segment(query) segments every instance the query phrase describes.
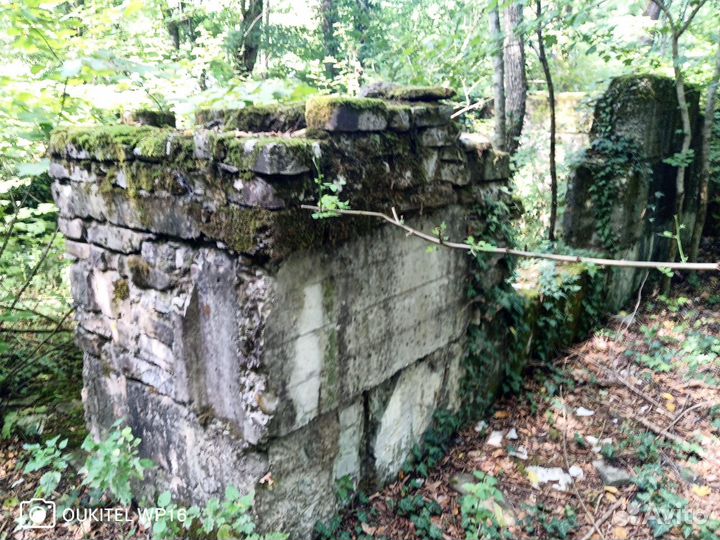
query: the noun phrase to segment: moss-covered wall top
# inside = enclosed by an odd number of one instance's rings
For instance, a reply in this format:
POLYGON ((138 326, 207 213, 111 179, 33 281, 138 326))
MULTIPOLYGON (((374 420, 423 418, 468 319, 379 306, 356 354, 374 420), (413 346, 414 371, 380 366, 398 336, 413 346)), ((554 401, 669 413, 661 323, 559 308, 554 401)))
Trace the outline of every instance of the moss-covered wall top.
POLYGON ((442 89, 411 88, 407 97, 397 88, 391 99, 321 96, 296 104, 199 111, 195 128, 187 130, 139 125, 65 128, 51 135, 52 175, 57 179, 56 198, 64 216, 100 220, 164 235, 220 241, 236 251, 278 260, 299 247, 344 240, 352 232, 342 225, 315 223, 307 212, 297 210, 300 204, 316 203, 323 188, 318 180, 342 186, 341 199, 348 200, 352 208, 388 210, 393 205, 400 212, 419 212, 473 198, 473 189, 482 182, 506 179, 510 175, 507 156, 496 154, 487 146, 463 139, 450 119, 452 107, 438 100, 450 94, 442 89))

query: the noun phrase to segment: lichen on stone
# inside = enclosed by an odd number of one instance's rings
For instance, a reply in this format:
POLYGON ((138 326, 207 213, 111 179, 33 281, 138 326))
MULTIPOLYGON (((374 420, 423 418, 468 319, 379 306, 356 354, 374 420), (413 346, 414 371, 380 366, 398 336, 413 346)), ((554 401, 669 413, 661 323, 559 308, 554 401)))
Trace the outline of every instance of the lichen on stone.
POLYGON ((214 141, 213 150, 213 158, 234 167, 241 171, 253 171, 271 175, 278 174, 299 174, 310 170, 313 159, 319 151, 320 141, 305 138, 275 137, 239 137, 231 133, 219 135, 214 141))
POLYGON ((128 299, 130 294, 129 285, 127 279, 122 279, 115 282, 114 287, 114 297, 116 301, 123 301, 128 299))
POLYGON ((274 213, 264 209, 251 209, 235 207, 224 207, 216 210, 209 215, 206 222, 200 225, 201 231, 209 238, 223 242, 231 249, 239 253, 255 253, 262 247, 260 239, 261 233, 268 230, 274 222, 274 213))

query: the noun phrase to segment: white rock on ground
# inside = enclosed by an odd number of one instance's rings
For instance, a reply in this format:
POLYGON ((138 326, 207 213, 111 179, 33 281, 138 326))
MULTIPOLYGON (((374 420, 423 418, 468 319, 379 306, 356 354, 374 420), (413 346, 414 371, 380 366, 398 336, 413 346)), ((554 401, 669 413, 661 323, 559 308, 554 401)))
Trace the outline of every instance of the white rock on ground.
POLYGON ((502 442, 504 433, 503 431, 493 431, 488 438, 485 445, 493 446, 498 448, 502 446, 502 442))
POLYGON ((548 468, 536 466, 531 466, 526 469, 530 480, 534 487, 537 487, 542 484, 547 483, 553 483, 553 488, 562 491, 566 491, 568 486, 573 483, 573 478, 560 467, 554 467, 548 468))
POLYGON ((602 460, 597 460, 592 462, 604 484, 610 486, 620 487, 631 483, 633 477, 626 470, 611 465, 602 460))

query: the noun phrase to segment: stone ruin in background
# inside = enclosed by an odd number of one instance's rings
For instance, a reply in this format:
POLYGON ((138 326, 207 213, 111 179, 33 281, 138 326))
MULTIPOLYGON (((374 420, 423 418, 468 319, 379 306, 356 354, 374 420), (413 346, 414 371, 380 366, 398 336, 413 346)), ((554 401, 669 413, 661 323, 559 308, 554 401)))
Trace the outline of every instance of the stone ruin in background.
MULTIPOLYGON (((51 144, 53 188, 72 266, 72 292, 77 308, 77 340, 84 352, 84 400, 88 425, 97 436, 123 417, 142 440, 141 453, 158 464, 146 482, 147 489, 171 489, 179 501, 202 503, 232 485, 244 492, 254 491, 260 529, 288 531, 292 538, 308 538, 316 520, 328 518, 337 508, 335 481, 348 476, 364 489, 373 489, 393 478, 439 408, 459 410, 468 324, 488 326, 486 350, 508 350, 500 305, 468 302, 469 285, 491 288, 505 279, 507 267, 496 257, 488 257, 485 274, 471 276, 471 258, 464 252, 442 249, 428 252, 426 243, 374 218, 315 219, 299 205, 317 203, 321 189, 315 179, 343 186, 340 196, 353 208, 389 212, 392 207, 413 226, 428 232, 443 223, 445 236, 457 240, 471 235, 489 241, 484 209, 501 200, 510 174, 507 156, 458 132, 445 89, 390 88, 375 98, 315 97, 306 103, 198 112, 198 126, 186 131, 145 125, 57 130, 51 144)), ((638 77, 615 81, 598 104, 591 140, 621 136, 633 140, 633 166, 614 175, 610 229, 619 238, 610 253, 631 258, 663 257, 669 243, 652 239, 672 220, 673 169, 662 161, 677 149, 677 111, 669 79, 638 77), (665 201, 651 222, 647 213, 657 189, 668 190, 665 201)), ((593 203, 600 155, 591 147, 570 182, 564 230, 569 245, 608 251, 596 235, 601 217, 593 203)), ((638 271, 610 272, 608 307, 625 303, 638 287, 638 271)), ((534 346, 544 339, 540 324, 542 295, 524 289, 534 346)), ((579 306, 590 280, 580 280, 581 288, 561 309, 574 329, 587 327, 579 306)), ((480 385, 491 397, 503 368, 490 361, 480 385)), ((688 191, 695 189, 693 170, 688 174, 688 191)), ((695 122, 698 101, 691 97, 695 122)))
MULTIPOLYGON (((383 99, 316 97, 306 103, 198 112, 198 125, 189 131, 147 126, 72 128, 54 133, 51 146, 54 195, 61 211, 60 226, 74 262, 71 271, 72 292, 77 305, 78 341, 84 352, 84 398, 87 420, 93 433, 101 434, 122 417, 142 440, 141 453, 159 464, 147 485, 172 489, 180 501, 201 503, 232 485, 244 492, 255 490, 260 529, 289 531, 296 538, 307 538, 316 520, 326 518, 336 509, 335 482, 346 475, 365 488, 374 488, 393 478, 439 408, 457 410, 466 327, 470 318, 467 295, 469 258, 467 253, 442 249, 429 253, 425 242, 371 218, 316 220, 298 205, 318 202, 317 176, 344 186, 339 196, 355 209, 395 210, 414 226, 427 232, 444 222, 448 238, 465 238, 479 220, 476 204, 508 182, 508 157, 461 134, 450 118, 453 108, 439 100, 452 95, 444 89, 391 89, 383 99)), ((501 280, 503 273, 488 272, 488 286, 501 280)), ((488 392, 498 382, 488 373, 488 392)))
MULTIPOLYGON (((569 179, 563 228, 563 238, 572 248, 597 250, 617 259, 667 261, 672 239, 662 236, 666 231, 677 232, 674 220, 676 208, 676 168, 667 162, 682 147, 682 126, 674 80, 667 77, 648 75, 631 75, 613 79, 605 93, 596 101, 589 147, 574 166, 574 172, 569 179), (610 207, 603 209, 603 198, 610 207)), ((691 148, 695 154, 685 173, 685 196, 682 237, 684 246, 688 246, 695 221, 698 205, 701 116, 699 110, 699 92, 691 87, 686 92, 693 135, 691 148)), ((608 304, 610 310, 619 310, 637 290, 647 273, 642 269, 617 269, 610 271, 608 278, 608 304)))

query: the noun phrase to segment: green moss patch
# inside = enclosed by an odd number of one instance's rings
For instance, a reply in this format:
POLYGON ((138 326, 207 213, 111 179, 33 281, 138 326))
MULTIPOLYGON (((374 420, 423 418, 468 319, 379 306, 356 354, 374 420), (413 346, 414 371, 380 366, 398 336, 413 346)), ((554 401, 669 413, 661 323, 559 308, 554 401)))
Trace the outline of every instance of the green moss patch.
POLYGON ((311 170, 314 153, 319 141, 305 138, 275 137, 238 137, 229 133, 220 135, 214 140, 212 152, 214 159, 235 167, 240 171, 251 171, 271 175, 293 175, 305 173, 311 170))
POLYGON ((434 101, 451 98, 456 95, 455 90, 446 87, 436 86, 408 86, 404 87, 393 88, 387 92, 387 99, 407 101, 434 101))
POLYGON ((118 161, 122 162, 135 157, 134 150, 138 148, 137 156, 151 160, 159 160, 165 158, 167 141, 173 130, 146 126, 112 125, 114 126, 82 127, 74 127, 56 130, 51 135, 49 146, 50 155, 65 156, 75 159, 93 159, 99 161, 118 161))
POLYGON ((215 122, 220 123, 225 130, 236 130, 254 132, 282 132, 299 130, 306 127, 305 116, 305 102, 287 104, 265 104, 255 105, 239 109, 204 109, 196 112, 196 123, 202 125, 215 122))
POLYGON ((333 131, 380 131, 387 127, 388 112, 386 103, 380 99, 368 98, 357 98, 341 96, 319 96, 307 100, 305 114, 308 127, 333 131))
POLYGON ((132 122, 142 125, 158 127, 170 127, 174 128, 176 125, 176 120, 174 112, 156 110, 158 109, 140 109, 135 111, 131 112, 129 116, 132 122))

